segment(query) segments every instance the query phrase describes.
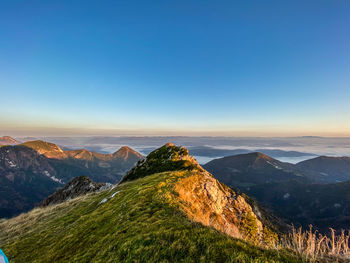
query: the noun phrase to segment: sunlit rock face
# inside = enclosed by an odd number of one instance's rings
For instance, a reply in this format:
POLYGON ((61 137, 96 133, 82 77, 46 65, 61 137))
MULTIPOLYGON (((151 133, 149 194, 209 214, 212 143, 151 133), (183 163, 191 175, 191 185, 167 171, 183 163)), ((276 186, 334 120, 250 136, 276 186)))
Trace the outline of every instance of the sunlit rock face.
POLYGON ((214 228, 233 237, 242 238, 246 238, 250 233, 248 227, 254 228, 252 233, 258 237, 262 234, 263 227, 262 224, 254 213, 251 206, 246 201, 244 197, 236 194, 233 190, 220 183, 208 172, 198 172, 191 176, 185 178, 181 180, 175 185, 175 189, 181 200, 182 208, 191 219, 195 221, 214 228), (248 226, 247 223, 251 224, 248 226))

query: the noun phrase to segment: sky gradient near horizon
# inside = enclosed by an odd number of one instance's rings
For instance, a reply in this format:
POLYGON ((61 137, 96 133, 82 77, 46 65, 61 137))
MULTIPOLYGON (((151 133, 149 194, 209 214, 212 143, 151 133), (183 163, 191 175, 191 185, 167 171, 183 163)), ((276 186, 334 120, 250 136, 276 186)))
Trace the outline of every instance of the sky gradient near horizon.
POLYGON ((313 135, 328 136, 350 136, 350 2, 345 0, 333 1, 316 0, 304 1, 263 1, 0 1, 0 133, 17 136, 52 135, 192 135, 275 136, 313 135))

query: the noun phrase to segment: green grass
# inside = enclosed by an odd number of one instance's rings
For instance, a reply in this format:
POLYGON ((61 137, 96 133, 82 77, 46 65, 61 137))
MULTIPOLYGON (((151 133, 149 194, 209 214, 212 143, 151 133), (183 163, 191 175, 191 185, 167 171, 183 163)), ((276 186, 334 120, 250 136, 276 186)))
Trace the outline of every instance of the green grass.
POLYGON ((122 182, 134 180, 148 175, 168 171, 191 170, 198 170, 198 165, 193 163, 193 161, 189 159, 184 159, 181 157, 190 157, 187 149, 183 147, 180 147, 172 145, 171 146, 167 145, 167 144, 155 150, 148 155, 146 160, 142 160, 138 162, 136 166, 132 169, 122 178, 122 182))
POLYGON ((234 239, 219 232, 212 228, 188 220, 178 208, 177 204, 167 198, 166 193, 172 189, 173 182, 179 178, 188 175, 188 171, 168 172, 156 174, 121 184, 113 190, 84 196, 59 205, 38 209, 13 219, 0 221, 0 246, 8 256, 11 263, 34 262, 101 262, 105 263, 112 262, 301 262, 300 258, 287 251, 268 250, 256 247, 240 240, 234 239), (100 204, 101 200, 110 196, 117 191, 121 191, 105 203, 100 204))

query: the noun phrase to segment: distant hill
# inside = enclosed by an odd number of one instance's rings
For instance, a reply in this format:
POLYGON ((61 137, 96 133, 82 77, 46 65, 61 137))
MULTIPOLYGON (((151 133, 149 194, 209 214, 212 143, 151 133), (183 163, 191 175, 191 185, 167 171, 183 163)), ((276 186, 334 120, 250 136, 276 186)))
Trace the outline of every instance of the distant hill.
POLYGON ((295 181, 258 185, 241 189, 247 194, 254 197, 262 204, 274 211, 275 215, 285 219, 287 223, 292 223, 296 226, 302 226, 306 229, 311 223, 317 229, 326 234, 329 230, 329 226, 337 230, 344 229, 348 229, 350 224, 350 181, 331 184, 306 184, 295 181))
POLYGON ((30 209, 37 203, 56 191, 58 187, 62 186, 77 176, 88 176, 93 180, 98 182, 115 183, 119 181, 125 174, 129 170, 133 167, 136 162, 142 158, 142 155, 127 147, 123 147, 113 154, 101 154, 84 150, 64 151, 58 146, 54 144, 42 141, 34 141, 14 146, 4 146, 0 148, 0 193, 1 197, 0 204, 0 217, 10 217, 30 209))
POLYGON ((0 145, 15 145, 20 143, 20 142, 9 136, 3 136, 1 137, 0 138, 0 145))
POLYGON ((226 157, 213 160, 204 165, 203 167, 210 172, 220 181, 232 187, 244 187, 267 183, 294 180, 306 182, 309 180, 304 175, 294 168, 292 164, 281 162, 266 155, 258 152, 253 153, 243 154, 226 157))
POLYGON ((307 172, 313 176, 315 180, 326 183, 335 182, 340 182, 350 180, 350 157, 335 157, 322 156, 298 163, 297 166, 300 170, 307 172))
POLYGON ((37 209, 13 219, 0 221, 0 245, 12 262, 176 262, 302 262, 301 258, 287 250, 265 249, 254 244, 266 245, 276 239, 276 234, 265 224, 256 211, 244 197, 218 181, 206 171, 190 156, 185 148, 168 144, 153 152, 126 175, 122 183, 109 190, 90 193, 59 204, 37 209))
POLYGON ((283 157, 292 157, 313 156, 318 156, 312 153, 311 153, 295 151, 286 151, 278 149, 266 149, 260 148, 255 150, 243 149, 245 148, 237 149, 228 149, 216 148, 205 146, 196 146, 194 147, 189 147, 189 150, 191 154, 196 156, 215 157, 223 156, 224 157, 241 154, 251 153, 256 152, 260 152, 274 158, 283 157))

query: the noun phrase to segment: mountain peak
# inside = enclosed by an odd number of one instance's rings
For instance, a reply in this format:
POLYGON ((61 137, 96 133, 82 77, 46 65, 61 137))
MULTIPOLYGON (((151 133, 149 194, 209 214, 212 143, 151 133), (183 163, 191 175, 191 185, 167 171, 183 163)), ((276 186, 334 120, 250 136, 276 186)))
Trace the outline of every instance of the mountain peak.
POLYGON ((0 145, 15 145, 19 143, 18 141, 13 138, 9 136, 4 136, 0 137, 0 145))
POLYGON ((115 152, 113 154, 114 156, 127 157, 130 153, 136 155, 140 157, 142 157, 142 155, 133 149, 128 146, 123 146, 115 152))
POLYGON ((135 151, 133 149, 128 146, 123 146, 118 150, 121 151, 135 151))
POLYGON ((152 174, 157 173, 168 171, 183 170, 190 170, 195 169, 199 170, 204 171, 204 170, 193 157, 189 155, 188 149, 182 146, 176 146, 172 143, 168 143, 150 153, 146 158, 139 161, 134 168, 129 171, 124 177, 122 181, 127 181, 132 180, 152 174))

